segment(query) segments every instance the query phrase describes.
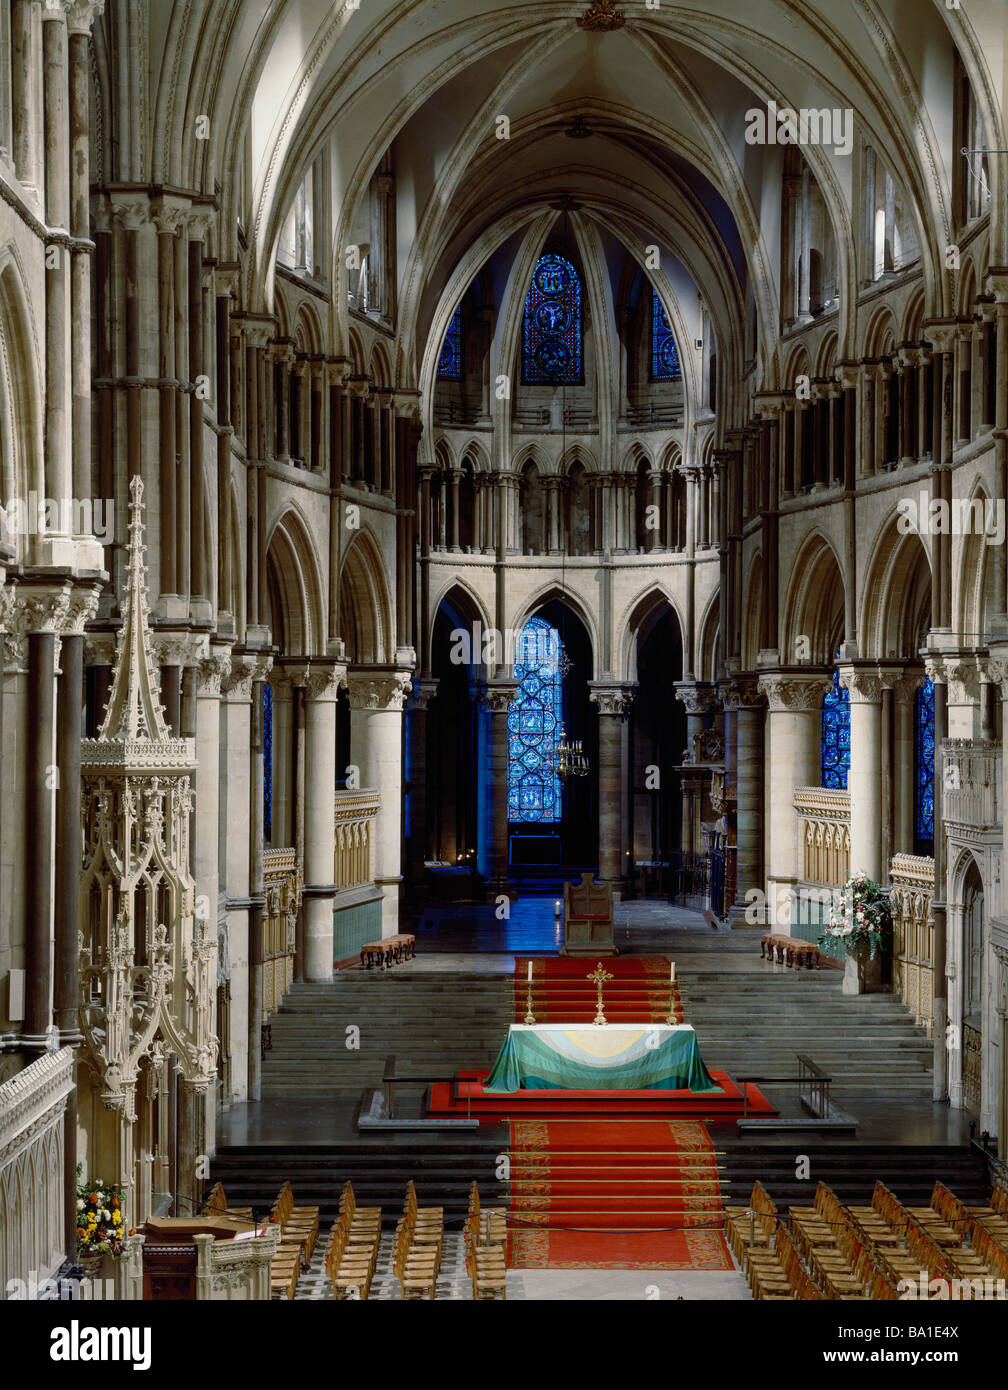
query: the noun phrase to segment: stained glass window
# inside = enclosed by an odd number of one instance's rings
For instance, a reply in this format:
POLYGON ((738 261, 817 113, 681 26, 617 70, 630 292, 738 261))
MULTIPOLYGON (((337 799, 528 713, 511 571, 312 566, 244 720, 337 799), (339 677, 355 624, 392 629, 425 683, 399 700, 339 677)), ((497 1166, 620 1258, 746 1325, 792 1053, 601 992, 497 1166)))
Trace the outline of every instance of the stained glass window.
POLYGON ((544 254, 538 261, 525 302, 524 326, 523 375, 526 383, 580 383, 583 375, 582 348, 582 291, 580 279, 572 264, 564 257, 554 254, 544 254))
POLYGON ((263 756, 264 838, 271 839, 272 803, 272 756, 273 726, 272 691, 268 684, 264 682, 263 691, 263 756))
POLYGON ((824 694, 821 719, 821 786, 826 788, 847 789, 850 764, 850 711, 849 692, 839 683, 839 672, 835 670, 832 687, 824 694))
POLYGON ((915 848, 918 853, 933 853, 934 832, 934 687, 930 678, 925 678, 923 686, 917 689, 915 700, 915 848))
POLYGON ((652 285, 651 375, 653 380, 681 380, 682 375, 680 359, 674 336, 663 305, 656 291, 652 285))
POLYGON ((437 376, 442 379, 461 380, 462 376, 462 329, 461 304, 456 309, 449 324, 442 347, 437 370, 437 376))
POLYGON ((541 618, 531 618, 521 630, 516 649, 515 676, 518 683, 517 697, 509 707, 508 814, 512 822, 558 822, 562 817, 561 787, 551 765, 551 754, 558 738, 562 714, 562 676, 559 665, 560 643, 558 631, 541 618))

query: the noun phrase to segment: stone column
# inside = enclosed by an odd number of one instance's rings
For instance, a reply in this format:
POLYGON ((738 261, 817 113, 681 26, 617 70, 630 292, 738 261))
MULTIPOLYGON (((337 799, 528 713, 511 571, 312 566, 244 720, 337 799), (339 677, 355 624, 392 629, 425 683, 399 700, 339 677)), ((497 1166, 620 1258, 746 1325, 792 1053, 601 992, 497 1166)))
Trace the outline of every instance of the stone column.
POLYGON ((463 472, 461 468, 452 468, 450 472, 451 494, 451 550, 458 553, 461 549, 459 538, 460 534, 459 525, 460 488, 463 472))
MULTIPOLYGON (((336 663, 312 661, 304 671, 305 699, 305 837, 303 906, 304 928, 304 978, 310 982, 331 981, 333 968, 333 938, 334 858, 335 851, 334 818, 336 739, 336 702, 340 685, 346 683, 346 668, 336 663)), ((298 684, 300 673, 292 672, 292 677, 298 684)))
POLYGON ((55 821, 55 787, 51 769, 56 765, 56 661, 58 634, 64 626, 70 605, 70 585, 32 586, 26 578, 18 583, 15 600, 18 610, 17 624, 26 639, 28 680, 26 713, 28 736, 25 765, 24 816, 24 848, 26 863, 24 911, 25 933, 26 991, 23 1033, 26 1051, 47 1051, 53 1019, 53 861, 55 821))
POLYGON ((736 811, 736 853, 737 857, 735 901, 730 911, 729 921, 742 923, 747 905, 745 894, 751 890, 764 891, 763 858, 763 809, 764 803, 763 710, 762 699, 755 677, 739 673, 720 683, 718 689, 725 708, 726 789, 729 800, 734 786, 736 811))
POLYGON ((627 881, 627 850, 623 843, 624 806, 627 776, 623 755, 623 725, 629 712, 635 690, 633 686, 600 681, 589 683, 589 697, 598 709, 599 731, 598 741, 599 875, 601 881, 610 883, 615 890, 621 890, 627 881))
POLYGON ((421 894, 423 889, 427 843, 426 782, 427 711, 430 700, 436 696, 438 685, 437 680, 416 678, 413 682, 412 694, 407 706, 406 725, 406 784, 405 827, 406 875, 407 889, 412 894, 421 894))
MULTIPOLYGON (((675 683, 676 696, 686 710, 686 742, 680 758, 683 763, 695 761, 694 752, 694 739, 708 727, 710 716, 718 706, 713 686, 697 682, 684 681, 675 683)), ((692 792, 684 778, 682 789, 682 849, 697 850, 691 813, 692 792)))
POLYGON ((852 874, 861 873, 878 882, 882 882, 889 866, 883 864, 882 826, 883 822, 882 781, 882 751, 881 747, 883 675, 878 668, 844 664, 839 667, 840 682, 850 693, 851 755, 848 785, 850 795, 851 843, 850 866, 852 874))
POLYGON ((517 694, 517 683, 511 678, 494 678, 486 682, 479 695, 481 713, 480 728, 480 779, 477 804, 477 870, 491 897, 508 890, 508 710, 517 694))
POLYGON ((766 855, 768 920, 775 926, 789 927, 791 920, 790 899, 795 883, 803 877, 797 818, 794 808, 794 788, 820 785, 820 741, 822 698, 832 683, 829 674, 780 670, 759 675, 758 688, 766 696, 768 708, 764 765, 769 779, 768 795, 769 823, 766 827, 766 855))
POLYGON ((403 712, 412 681, 412 672, 386 667, 363 667, 350 670, 347 677, 351 717, 351 757, 361 767, 361 786, 379 790, 381 803, 377 818, 373 851, 374 883, 382 892, 382 936, 396 935, 399 930, 399 901, 402 878, 403 712))

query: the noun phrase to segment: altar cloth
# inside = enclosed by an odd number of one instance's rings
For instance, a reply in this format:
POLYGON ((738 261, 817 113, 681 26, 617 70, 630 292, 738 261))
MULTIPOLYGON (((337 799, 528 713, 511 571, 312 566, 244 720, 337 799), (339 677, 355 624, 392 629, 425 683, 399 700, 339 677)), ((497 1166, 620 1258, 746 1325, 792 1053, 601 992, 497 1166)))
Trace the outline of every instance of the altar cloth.
POLYGON ((553 1023, 532 1025, 512 1024, 483 1088, 484 1092, 512 1092, 522 1089, 663 1089, 705 1092, 719 1091, 702 1061, 693 1026, 684 1024, 594 1025, 553 1023))

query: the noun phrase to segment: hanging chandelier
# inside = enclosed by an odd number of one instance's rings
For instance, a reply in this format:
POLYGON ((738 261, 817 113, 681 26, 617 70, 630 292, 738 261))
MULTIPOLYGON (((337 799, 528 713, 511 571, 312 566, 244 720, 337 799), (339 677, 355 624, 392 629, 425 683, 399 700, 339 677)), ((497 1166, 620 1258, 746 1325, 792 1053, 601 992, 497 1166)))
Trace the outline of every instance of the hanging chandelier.
POLYGON ((588 775, 589 766, 583 751, 582 740, 576 740, 568 742, 563 723, 561 722, 559 739, 554 747, 551 758, 554 773, 561 782, 573 777, 584 777, 588 775))

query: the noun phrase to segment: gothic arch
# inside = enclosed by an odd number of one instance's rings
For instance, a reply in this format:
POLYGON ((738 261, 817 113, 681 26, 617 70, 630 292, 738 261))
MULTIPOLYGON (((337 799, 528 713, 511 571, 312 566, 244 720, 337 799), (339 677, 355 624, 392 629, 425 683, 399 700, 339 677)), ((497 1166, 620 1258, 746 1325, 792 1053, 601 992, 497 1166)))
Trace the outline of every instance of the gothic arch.
MULTIPOLYGON (((59 495, 55 486, 49 491, 46 484, 56 482, 46 478, 43 452, 42 391, 38 347, 25 282, 16 248, 9 244, 0 254, 0 479, 3 499, 21 498, 27 505, 28 493, 33 490, 41 497, 59 495)), ((14 542, 20 554, 27 543, 30 550, 36 539, 17 535, 14 542)))
POLYGON ((838 625, 842 636, 843 626, 845 581, 841 567, 831 543, 819 530, 813 530, 805 539, 798 552, 788 584, 783 607, 783 659, 788 665, 807 660, 817 666, 833 666, 838 625))
POLYGON ((746 605, 743 629, 743 640, 742 659, 743 669, 752 670, 756 668, 762 644, 762 609, 763 603, 764 569, 762 554, 757 552, 751 563, 746 590, 746 605))
POLYGON ((718 676, 720 631, 720 609, 719 594, 716 589, 708 604, 699 628, 698 658, 696 662, 696 672, 698 680, 705 682, 714 682, 718 676))
POLYGON ((551 579, 545 583, 526 600, 516 614, 512 623, 514 634, 519 633, 528 619, 538 614, 540 610, 553 601, 567 607, 583 626, 588 637, 593 671, 597 673, 599 664, 599 640, 597 626, 589 608, 569 584, 565 589, 551 579))
POLYGON ((326 638, 319 565, 308 525, 292 503, 273 526, 267 548, 267 582, 273 621, 271 625, 274 637, 284 655, 317 655, 325 652, 326 638))
POLYGON ((900 533, 897 520, 891 520, 884 527, 869 552, 873 558, 864 582, 858 629, 861 658, 879 660, 898 659, 917 660, 916 640, 924 617, 930 626, 930 562, 922 538, 914 532, 900 533))
POLYGON ((616 649, 619 653, 618 670, 623 673, 621 678, 633 683, 637 678, 637 663, 639 646, 653 623, 659 619, 667 609, 674 617, 684 646, 684 630, 683 620, 673 596, 658 584, 654 584, 628 603, 614 625, 616 649))
MULTIPOLYGON (((979 534, 972 528, 962 539, 953 562, 953 573, 955 585, 955 621, 964 646, 985 646, 991 604, 994 594, 993 555, 993 543, 986 533, 979 534)), ((971 507, 985 509, 990 503, 982 482, 977 480, 968 496, 971 507)), ((986 523, 986 510, 981 513, 986 523)))
POLYGON ((364 664, 385 663, 391 661, 394 654, 394 639, 391 607, 379 545, 366 527, 358 532, 345 553, 340 574, 340 635, 345 642, 347 661, 364 664))

